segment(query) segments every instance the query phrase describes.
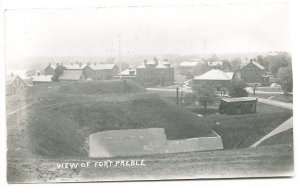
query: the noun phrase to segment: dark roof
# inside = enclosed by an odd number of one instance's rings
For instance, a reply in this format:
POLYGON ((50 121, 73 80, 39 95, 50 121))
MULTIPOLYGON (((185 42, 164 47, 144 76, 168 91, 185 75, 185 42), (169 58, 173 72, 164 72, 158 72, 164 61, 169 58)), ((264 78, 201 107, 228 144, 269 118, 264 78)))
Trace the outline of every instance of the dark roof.
POLYGON ((83 74, 83 70, 64 70, 63 74, 59 77, 59 80, 73 80, 75 81, 80 80, 80 79, 83 74))
POLYGON ((222 101, 229 102, 242 102, 251 101, 255 101, 258 99, 251 97, 239 97, 235 98, 227 98, 221 99, 222 101))

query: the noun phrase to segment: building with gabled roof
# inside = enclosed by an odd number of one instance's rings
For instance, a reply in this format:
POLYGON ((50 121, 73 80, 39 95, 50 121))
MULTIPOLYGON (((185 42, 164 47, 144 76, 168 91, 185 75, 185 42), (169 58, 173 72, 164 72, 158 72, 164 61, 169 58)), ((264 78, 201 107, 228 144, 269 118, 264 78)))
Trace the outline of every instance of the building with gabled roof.
POLYGON ((260 64, 254 60, 250 58, 250 62, 238 71, 237 72, 237 78, 246 82, 247 83, 260 83, 258 84, 264 83, 266 82, 265 77, 266 79, 265 75, 267 75, 267 72, 265 68, 260 64))
POLYGON ((53 75, 43 75, 37 74, 39 75, 32 76, 32 84, 34 85, 43 84, 50 83, 54 82, 52 80, 53 75))
POLYGON ((151 60, 146 60, 136 68, 136 81, 146 86, 156 86, 160 85, 161 86, 165 86, 174 84, 174 67, 172 67, 170 63, 166 60, 160 62, 155 58, 151 60))
POLYGON ((60 81, 82 81, 86 80, 86 78, 83 72, 83 70, 64 70, 64 72, 60 75, 59 80, 60 81))
POLYGON ((92 71, 91 72, 91 76, 90 78, 94 80, 106 80, 113 79, 119 72, 119 68, 114 64, 105 64, 97 63, 93 63, 88 66, 92 71))
POLYGON ((7 75, 6 78, 5 82, 6 84, 6 95, 9 96, 17 94, 17 93, 26 87, 26 85, 24 81, 17 75, 16 75, 10 74, 12 75, 7 75))
POLYGON ((120 79, 129 80, 136 80, 136 69, 129 68, 125 70, 120 73, 116 76, 114 78, 118 79, 122 78, 120 79))
POLYGON ((219 90, 222 88, 229 88, 234 77, 234 73, 232 72, 225 72, 221 70, 217 69, 212 69, 207 72, 199 76, 195 76, 193 80, 193 87, 196 89, 201 88, 201 85, 206 84, 204 85, 209 85, 213 87, 216 87, 218 91, 219 90))

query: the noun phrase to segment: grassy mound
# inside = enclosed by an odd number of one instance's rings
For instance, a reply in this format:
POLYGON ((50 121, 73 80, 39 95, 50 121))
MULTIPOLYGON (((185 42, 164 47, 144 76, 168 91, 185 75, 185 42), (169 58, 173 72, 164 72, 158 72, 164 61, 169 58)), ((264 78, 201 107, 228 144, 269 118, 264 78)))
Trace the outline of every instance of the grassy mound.
POLYGON ((79 95, 82 94, 92 95, 105 94, 111 94, 126 93, 130 93, 145 92, 145 88, 144 88, 136 82, 129 80, 123 81, 125 80, 108 80, 106 81, 96 81, 76 82, 59 88, 59 92, 64 93, 68 93, 73 94, 75 93, 79 95))
MULTIPOLYGON (((42 100, 35 104, 35 107, 28 111, 27 116, 27 127, 26 129, 29 140, 29 146, 31 151, 35 154, 46 156, 71 156, 76 157, 83 156, 87 156, 87 146, 86 139, 92 133, 100 131, 111 130, 149 128, 164 128, 168 139, 181 139, 205 136, 211 134, 211 129, 206 126, 206 122, 195 114, 187 110, 181 108, 155 94, 141 93, 142 90, 129 82, 130 88, 132 88, 131 92, 140 92, 136 93, 115 94, 122 91, 115 86, 109 86, 109 89, 99 87, 99 85, 106 86, 107 82, 84 82, 84 83, 65 85, 67 86, 59 86, 58 89, 53 88, 53 93, 47 92, 47 95, 39 96, 42 100), (104 95, 108 92, 114 91, 114 95, 104 95), (72 95, 64 95, 68 92, 72 93, 72 95)), ((116 86, 120 83, 115 81, 116 86)))

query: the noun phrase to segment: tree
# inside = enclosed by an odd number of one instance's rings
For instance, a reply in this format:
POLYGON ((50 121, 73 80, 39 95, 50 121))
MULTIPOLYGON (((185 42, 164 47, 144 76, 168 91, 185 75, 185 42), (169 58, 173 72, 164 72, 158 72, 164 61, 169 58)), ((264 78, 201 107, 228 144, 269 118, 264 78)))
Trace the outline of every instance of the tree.
POLYGON ((241 59, 240 58, 236 58, 232 60, 231 59, 230 63, 233 71, 236 71, 240 69, 241 67, 241 59))
POLYGON ((233 82, 231 86, 229 91, 229 95, 232 97, 244 97, 248 96, 248 93, 245 88, 246 88, 246 83, 242 81, 238 80, 237 80, 233 82))
POLYGON ((199 105, 203 105, 205 112, 207 112, 207 106, 213 104, 216 99, 217 99, 216 90, 216 89, 206 84, 202 84, 198 89, 193 90, 193 95, 194 95, 196 100, 198 100, 199 104, 199 105))
POLYGON ((284 52, 279 52, 275 55, 268 55, 264 57, 260 56, 257 56, 257 62, 261 64, 262 65, 274 75, 277 75, 278 71, 281 67, 287 67, 290 63, 291 65, 291 57, 288 53, 284 52))
POLYGON ((54 82, 58 82, 60 80, 58 80, 60 76, 63 72, 65 68, 61 65, 58 65, 55 70, 53 77, 50 79, 54 82))
POLYGON ((282 88, 285 93, 289 93, 293 91, 293 82, 292 67, 290 63, 289 66, 280 68, 277 75, 278 77, 282 88))
POLYGON ((228 60, 223 60, 222 62, 222 66, 221 64, 220 69, 226 72, 231 72, 232 70, 232 66, 228 60))

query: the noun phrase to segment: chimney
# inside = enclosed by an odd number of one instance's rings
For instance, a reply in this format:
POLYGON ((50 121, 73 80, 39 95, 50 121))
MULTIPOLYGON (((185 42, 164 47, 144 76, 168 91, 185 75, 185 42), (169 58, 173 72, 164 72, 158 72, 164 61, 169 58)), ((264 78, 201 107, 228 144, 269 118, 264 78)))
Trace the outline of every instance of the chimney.
POLYGON ((40 76, 40 72, 38 70, 37 75, 38 76, 40 76))
POLYGON ((253 61, 253 59, 250 59, 250 63, 254 62, 253 61))
POLYGON ((95 66, 98 64, 94 63, 95 66))
POLYGON ((158 64, 158 60, 155 56, 153 59, 153 60, 155 63, 156 66, 158 64))
POLYGON ((134 75, 135 71, 136 70, 130 69, 129 70, 129 75, 134 75))

